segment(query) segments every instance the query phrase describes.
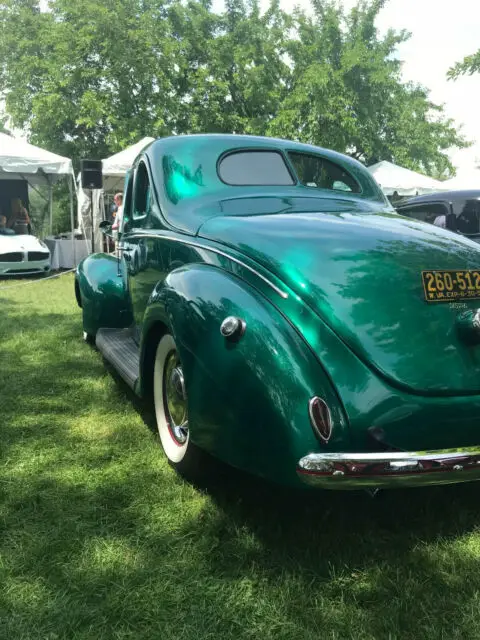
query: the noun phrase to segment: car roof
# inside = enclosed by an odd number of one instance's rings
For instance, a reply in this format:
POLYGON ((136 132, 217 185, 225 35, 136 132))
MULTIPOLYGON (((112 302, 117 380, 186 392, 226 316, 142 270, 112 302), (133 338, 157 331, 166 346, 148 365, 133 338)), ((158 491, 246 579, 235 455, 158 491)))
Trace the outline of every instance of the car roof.
POLYGON ((418 204, 426 204, 430 202, 446 201, 450 202, 454 202, 480 198, 480 190, 457 190, 453 191, 439 192, 417 196, 404 200, 395 205, 398 210, 403 207, 418 204))
POLYGON ((310 144, 284 139, 272 137, 243 134, 202 133, 198 134, 188 134, 158 138, 149 145, 150 148, 168 143, 181 144, 188 144, 189 141, 195 141, 208 140, 223 141, 228 148, 261 147, 269 147, 273 146, 290 149, 294 148, 306 152, 316 153, 320 152, 328 157, 329 155, 339 160, 350 157, 335 151, 310 144))
POLYGON ((365 166, 349 156, 313 145, 275 138, 230 134, 190 134, 157 139, 142 151, 134 163, 134 168, 144 157, 148 161, 160 207, 167 221, 177 229, 196 234, 204 219, 213 215, 221 215, 227 206, 225 202, 235 198, 284 197, 322 198, 331 202, 330 206, 338 208, 340 202, 359 207, 375 210, 379 207, 392 209, 381 189, 365 166), (241 150, 250 151, 261 150, 276 151, 287 155, 292 152, 301 152, 319 156, 335 164, 352 176, 360 186, 361 192, 353 193, 323 189, 313 190, 297 183, 285 186, 241 185, 229 185, 222 181, 218 173, 218 162, 227 154, 241 150), (176 195, 174 200, 168 195, 169 185, 175 191, 175 181, 182 183, 180 195, 176 195))
POLYGON ((309 144, 279 138, 241 134, 205 133, 199 134, 188 134, 158 138, 143 149, 142 153, 153 159, 159 152, 177 149, 191 145, 195 146, 211 142, 215 145, 217 152, 223 146, 225 151, 247 148, 279 149, 321 155, 325 158, 352 170, 368 171, 364 165, 350 156, 332 150, 309 144))

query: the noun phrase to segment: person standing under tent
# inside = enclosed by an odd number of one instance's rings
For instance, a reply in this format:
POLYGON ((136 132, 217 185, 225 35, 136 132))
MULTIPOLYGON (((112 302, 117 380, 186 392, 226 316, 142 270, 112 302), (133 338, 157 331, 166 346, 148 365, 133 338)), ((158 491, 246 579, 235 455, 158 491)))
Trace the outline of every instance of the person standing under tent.
POLYGON ((118 248, 118 235, 120 231, 122 226, 123 216, 123 193, 120 192, 114 195, 114 202, 117 208, 115 215, 115 219, 112 228, 114 238, 115 242, 116 248, 118 248))
POLYGON ((109 208, 109 211, 107 219, 114 223, 117 210, 117 204, 116 206, 114 202, 112 202, 109 208))
POLYGON ((115 211, 115 215, 114 226, 120 228, 122 216, 123 216, 123 193, 119 192, 120 193, 115 194, 114 199, 115 207, 116 207, 115 211))
POLYGON ((11 202, 11 213, 7 223, 8 228, 13 228, 17 225, 24 225, 26 226, 31 224, 31 221, 27 211, 22 202, 20 198, 14 198, 11 202))

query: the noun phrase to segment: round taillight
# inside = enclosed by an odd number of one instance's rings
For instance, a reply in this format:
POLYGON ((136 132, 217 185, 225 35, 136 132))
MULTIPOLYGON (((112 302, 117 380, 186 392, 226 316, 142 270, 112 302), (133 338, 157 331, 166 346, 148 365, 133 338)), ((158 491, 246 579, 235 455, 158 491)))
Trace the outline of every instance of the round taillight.
POLYGON ((330 410, 324 400, 315 396, 309 400, 309 415, 312 426, 317 434, 324 442, 328 442, 331 436, 332 430, 332 423, 330 410))

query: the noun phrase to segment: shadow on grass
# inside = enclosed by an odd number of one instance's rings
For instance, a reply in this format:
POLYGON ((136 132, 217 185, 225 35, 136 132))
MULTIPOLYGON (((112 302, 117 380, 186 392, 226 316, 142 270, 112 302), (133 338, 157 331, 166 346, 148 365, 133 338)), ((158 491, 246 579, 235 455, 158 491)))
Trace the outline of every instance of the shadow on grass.
POLYGON ((148 430, 155 430, 152 408, 138 400, 123 383, 106 368, 99 354, 81 342, 80 313, 62 298, 72 292, 66 291, 51 303, 59 309, 49 313, 40 299, 30 307, 38 312, 22 314, 19 299, 0 300, 2 315, 0 465, 0 637, 37 638, 271 638, 479 638, 477 615, 480 584, 477 529, 480 523, 478 484, 386 492, 373 499, 363 493, 292 491, 258 480, 210 459, 210 480, 197 489, 181 480, 166 464, 157 441, 148 430))
MULTIPOLYGON (((374 499, 365 492, 335 492, 287 489, 246 474, 206 455, 208 472, 202 482, 192 485, 212 500, 171 540, 196 540, 197 550, 204 553, 199 571, 209 580, 241 584, 253 574, 260 577, 274 593, 283 586, 291 596, 280 614, 291 628, 284 637, 324 637, 325 629, 350 637, 438 637, 440 632, 451 638, 476 637, 480 629, 472 630, 480 581, 477 575, 480 564, 471 535, 477 533, 480 522, 477 483, 380 492, 374 499), (326 610, 338 608, 338 612, 325 615, 326 610)), ((133 396, 133 405, 154 432, 155 417, 133 396)), ((219 625, 234 629, 233 617, 225 616, 219 625)), ((122 389, 124 382, 117 376, 116 383, 122 389)), ((245 615, 241 607, 234 615, 245 615)), ((245 637, 237 629, 235 637, 245 637)))

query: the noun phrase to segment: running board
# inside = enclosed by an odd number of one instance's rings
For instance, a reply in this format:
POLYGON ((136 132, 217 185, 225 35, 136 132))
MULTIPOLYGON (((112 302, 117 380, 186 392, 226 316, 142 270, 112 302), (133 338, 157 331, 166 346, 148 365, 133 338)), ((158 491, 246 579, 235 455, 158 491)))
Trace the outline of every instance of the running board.
POLYGON ((139 375, 139 348, 137 344, 134 340, 130 329, 111 329, 105 328, 98 331, 96 337, 96 346, 105 358, 133 390, 139 375))

